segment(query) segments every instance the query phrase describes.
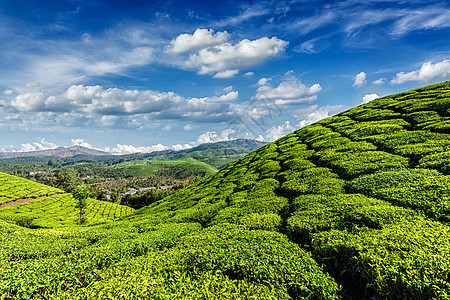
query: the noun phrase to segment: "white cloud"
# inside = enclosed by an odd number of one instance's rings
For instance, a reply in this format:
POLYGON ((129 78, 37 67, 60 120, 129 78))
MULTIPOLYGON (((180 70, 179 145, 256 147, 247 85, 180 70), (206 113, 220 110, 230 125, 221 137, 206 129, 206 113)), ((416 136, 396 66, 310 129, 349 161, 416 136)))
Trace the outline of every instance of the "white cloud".
POLYGON ((87 143, 84 139, 78 138, 76 139, 71 139, 71 145, 74 146, 80 146, 92 149, 93 148, 91 144, 87 143))
POLYGON ((214 30, 210 29, 196 29, 192 35, 188 34, 181 34, 175 39, 171 41, 169 46, 166 49, 167 52, 176 53, 180 53, 193 50, 197 50, 220 44, 226 42, 230 35, 226 32, 218 32, 214 35, 214 30))
POLYGON ((373 85, 381 85, 385 83, 386 82, 386 78, 380 78, 372 82, 373 85))
POLYGON ((295 127, 291 126, 289 121, 284 122, 286 123, 277 126, 273 126, 272 128, 267 131, 266 140, 270 142, 274 141, 282 137, 296 129, 295 127))
POLYGON ((195 128, 196 127, 191 124, 188 124, 186 125, 182 128, 186 131, 189 131, 195 128))
POLYGON ((253 72, 247 72, 243 75, 247 77, 250 77, 256 74, 253 72))
POLYGON ((259 86, 266 85, 268 82, 269 80, 270 82, 271 78, 261 78, 260 80, 259 78, 258 84, 259 86))
POLYGON ((40 85, 40 83, 36 81, 32 81, 34 82, 28 82, 26 83, 26 87, 30 88, 35 87, 41 86, 40 85))
POLYGON ((151 146, 139 146, 127 145, 117 144, 117 146, 113 148, 109 151, 113 154, 120 155, 124 154, 143 153, 149 153, 157 151, 161 151, 169 149, 169 148, 159 143, 159 144, 151 146))
POLYGON ((190 149, 194 147, 189 144, 175 144, 177 145, 172 145, 172 149, 176 151, 184 150, 186 149, 190 149))
POLYGON ((313 102, 317 100, 317 96, 316 94, 322 90, 321 86, 319 84, 315 84, 309 87, 303 84, 301 80, 291 75, 289 75, 286 80, 280 83, 277 87, 273 87, 269 84, 267 79, 265 78, 260 79, 258 83, 260 86, 257 90, 255 97, 255 99, 270 100, 275 100, 275 105, 295 104, 308 103, 313 102))
POLYGON ((15 97, 15 98, 11 103, 12 106, 17 109, 21 111, 38 111, 43 109, 44 107, 44 95, 41 93, 25 93, 27 94, 22 94, 15 97))
POLYGON ((77 114, 85 117, 102 116, 98 124, 104 126, 113 126, 119 119, 111 116, 128 116, 137 115, 149 117, 144 121, 149 122, 153 119, 174 119, 189 118, 193 121, 198 120, 223 120, 233 117, 234 112, 231 106, 232 102, 238 99, 239 95, 238 91, 231 91, 232 87, 227 87, 228 92, 224 95, 199 98, 185 98, 172 92, 160 92, 149 90, 140 91, 136 90, 125 90, 117 88, 110 88, 106 89, 101 86, 72 85, 65 91, 59 94, 51 95, 45 95, 41 93, 30 93, 18 95, 9 103, 5 101, 0 104, 0 109, 7 111, 13 111, 28 112, 26 111, 65 113, 70 115, 77 114))
POLYGON ((406 73, 404 72, 397 73, 395 77, 391 81, 392 84, 401 84, 410 81, 429 81, 433 79, 442 78, 442 79, 447 78, 450 74, 450 60, 447 59, 440 62, 434 64, 430 62, 424 63, 420 69, 406 73))
POLYGON ((228 141, 233 139, 233 138, 229 136, 234 133, 234 129, 223 129, 218 135, 215 131, 207 132, 206 132, 200 135, 194 145, 198 145, 206 143, 212 143, 224 141, 228 141))
POLYGON ((425 9, 417 10, 411 10, 401 18, 400 18, 395 22, 394 27, 391 34, 396 35, 402 35, 415 30, 424 30, 440 28, 446 28, 450 27, 450 10, 444 8, 430 7, 425 9))
POLYGON ((227 93, 231 92, 232 90, 233 92, 233 86, 228 86, 224 88, 223 91, 227 93))
POLYGON ((366 74, 365 72, 361 72, 354 77, 354 81, 353 86, 357 87, 361 87, 363 85, 367 82, 366 79, 366 74))
POLYGON ((21 148, 17 150, 12 150, 12 152, 21 152, 38 151, 52 149, 59 147, 57 145, 51 142, 49 142, 42 138, 41 138, 37 140, 39 141, 38 142, 28 143, 21 144, 21 148))
POLYGON ((7 89, 3 92, 5 95, 9 95, 13 94, 13 90, 9 89, 7 89))
POLYGON ((347 107, 343 105, 326 106, 320 107, 317 105, 313 105, 303 109, 296 110, 293 115, 300 121, 297 126, 301 128, 314 123, 322 119, 327 118, 346 109, 347 107))
POLYGON ((99 121, 100 124, 105 127, 114 126, 116 122, 119 118, 120 117, 116 116, 104 115, 106 116, 102 116, 99 121))
POLYGON ((240 72, 237 70, 227 70, 225 71, 219 72, 214 75, 213 77, 216 78, 229 78, 234 76, 240 72))
POLYGON ((289 43, 275 37, 270 38, 265 37, 255 40, 244 39, 234 45, 230 43, 225 43, 211 47, 201 49, 195 54, 191 54, 184 66, 188 68, 197 69, 199 74, 209 74, 218 73, 220 77, 223 72, 230 71, 234 72, 243 68, 246 68, 260 64, 284 51, 288 44, 289 43))
POLYGON ((361 104, 364 104, 374 100, 380 97, 378 94, 374 93, 370 94, 366 94, 365 96, 363 96, 361 104))

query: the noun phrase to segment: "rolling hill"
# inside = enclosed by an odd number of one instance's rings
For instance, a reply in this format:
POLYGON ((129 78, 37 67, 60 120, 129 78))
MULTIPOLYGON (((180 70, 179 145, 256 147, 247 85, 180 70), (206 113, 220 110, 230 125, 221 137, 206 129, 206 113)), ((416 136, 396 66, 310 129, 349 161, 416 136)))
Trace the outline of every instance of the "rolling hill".
POLYGON ((0 298, 41 298, 190 299, 449 299, 450 292, 450 82, 445 82, 376 100, 300 129, 237 160, 214 175, 140 210, 116 222, 81 229, 31 230, 0 221, 0 298))

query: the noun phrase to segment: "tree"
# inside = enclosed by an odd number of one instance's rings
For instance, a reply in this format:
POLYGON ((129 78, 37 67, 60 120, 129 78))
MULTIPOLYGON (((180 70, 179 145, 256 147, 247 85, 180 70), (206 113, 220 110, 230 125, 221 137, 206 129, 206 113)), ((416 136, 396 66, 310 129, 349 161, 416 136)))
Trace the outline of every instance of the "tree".
POLYGON ((67 192, 72 192, 74 189, 76 185, 77 178, 76 177, 76 172, 73 170, 68 169, 65 169, 58 171, 56 175, 56 186, 66 191, 67 192))
POLYGON ((85 212, 84 208, 85 209, 87 205, 87 199, 90 195, 91 193, 90 189, 86 186, 82 185, 77 185, 79 186, 76 186, 72 193, 74 198, 77 202, 76 206, 74 207, 79 209, 79 224, 82 224, 86 222, 85 212))

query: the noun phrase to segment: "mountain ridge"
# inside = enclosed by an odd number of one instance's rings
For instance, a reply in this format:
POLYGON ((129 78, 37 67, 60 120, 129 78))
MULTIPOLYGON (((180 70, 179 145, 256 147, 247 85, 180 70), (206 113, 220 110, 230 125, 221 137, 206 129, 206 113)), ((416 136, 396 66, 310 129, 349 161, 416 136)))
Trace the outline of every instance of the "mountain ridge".
MULTIPOLYGON (((101 156, 112 155, 112 153, 101 150, 75 145, 76 146, 66 147, 61 146, 51 149, 32 151, 18 152, 20 151, 10 152, 6 152, 0 153, 0 159, 26 157, 57 157, 81 155, 101 156)), ((148 153, 137 152, 132 154, 116 155, 117 156, 137 155, 148 156, 155 156, 168 153, 189 153, 202 150, 213 149, 218 149, 226 147, 247 147, 251 149, 256 149, 266 144, 267 143, 249 139, 235 139, 235 140, 215 142, 213 143, 206 143, 187 149, 177 150, 169 149, 171 150, 156 151, 148 153)))
POLYGON ((53 149, 40 150, 36 151, 18 152, 6 152, 0 153, 0 159, 7 158, 30 157, 53 157, 51 156, 59 157, 81 155, 93 155, 97 156, 108 155, 112 155, 108 152, 99 150, 85 147, 76 145, 75 146, 67 147, 60 146, 53 149))

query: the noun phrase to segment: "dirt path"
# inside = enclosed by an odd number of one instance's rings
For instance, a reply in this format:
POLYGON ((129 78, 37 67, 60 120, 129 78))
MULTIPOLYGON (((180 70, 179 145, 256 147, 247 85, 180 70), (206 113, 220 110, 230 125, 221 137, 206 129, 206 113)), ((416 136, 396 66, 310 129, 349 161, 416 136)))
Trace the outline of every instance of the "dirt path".
POLYGON ((55 194, 47 196, 42 196, 35 198, 23 198, 13 201, 8 202, 1 205, 0 204, 0 209, 6 207, 12 206, 15 205, 29 202, 34 200, 51 197, 55 196, 60 195, 60 193, 56 193, 58 194, 55 194))

